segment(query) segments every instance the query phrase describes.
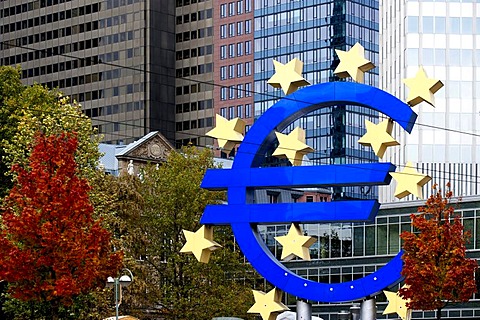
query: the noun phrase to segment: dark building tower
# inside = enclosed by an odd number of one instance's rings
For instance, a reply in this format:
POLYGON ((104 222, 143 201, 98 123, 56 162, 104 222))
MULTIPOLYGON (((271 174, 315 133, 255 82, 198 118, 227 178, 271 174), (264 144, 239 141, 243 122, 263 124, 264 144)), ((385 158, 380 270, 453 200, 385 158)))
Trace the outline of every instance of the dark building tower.
POLYGON ((175 81, 175 1, 115 0, 8 0, 0 2, 0 32, 2 39, 0 46, 0 65, 20 65, 22 69, 22 78, 25 84, 41 83, 51 88, 57 88, 80 103, 85 113, 91 117, 99 132, 105 136, 104 141, 111 143, 129 143, 153 130, 158 130, 173 143, 175 131, 175 81))

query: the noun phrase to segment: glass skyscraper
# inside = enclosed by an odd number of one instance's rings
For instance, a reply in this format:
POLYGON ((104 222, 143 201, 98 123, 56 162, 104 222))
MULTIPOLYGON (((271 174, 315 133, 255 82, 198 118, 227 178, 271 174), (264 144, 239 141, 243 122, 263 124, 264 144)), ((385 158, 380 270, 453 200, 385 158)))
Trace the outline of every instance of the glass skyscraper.
MULTIPOLYGON (((348 50, 357 42, 365 46, 365 57, 378 66, 379 37, 378 33, 379 25, 378 1, 358 1, 338 0, 334 1, 316 0, 300 1, 278 0, 255 1, 254 20, 254 46, 255 50, 254 85, 254 116, 258 117, 283 96, 282 91, 273 88, 266 83, 274 72, 272 59, 285 63, 296 57, 304 62, 303 74, 306 80, 313 84, 341 80, 332 74, 339 62, 334 49, 348 50)), ((357 106, 338 105, 318 110, 299 120, 294 125, 299 125, 306 130, 307 144, 316 150, 308 156, 311 164, 348 164, 378 161, 370 148, 362 147, 357 141, 365 132, 365 118, 376 123, 379 115, 371 109, 357 106)), ((374 198, 377 194, 377 189, 350 187, 333 189, 333 199, 343 199, 374 198)), ((365 74, 365 83, 378 87, 378 67, 365 74)), ((293 124, 287 130, 293 129, 293 124)))
MULTIPOLYGON (((408 161, 415 163, 420 171, 433 177, 432 182, 424 188, 424 194, 428 196, 431 183, 436 183, 443 188, 447 182, 451 183, 454 194, 459 196, 476 195, 480 192, 479 168, 478 163, 480 159, 480 99, 480 3, 471 0, 443 1, 434 0, 424 1, 401 1, 385 0, 381 4, 381 88, 393 94, 404 101, 408 92, 401 79, 414 77, 419 65, 423 66, 429 77, 441 80, 446 86, 435 94, 435 108, 423 103, 413 108, 418 115, 417 123, 411 135, 402 131, 396 132, 396 137, 402 145, 397 148, 389 148, 386 160, 396 164, 404 165, 408 161)), ((397 200, 392 197, 391 188, 380 189, 382 202, 397 200)))

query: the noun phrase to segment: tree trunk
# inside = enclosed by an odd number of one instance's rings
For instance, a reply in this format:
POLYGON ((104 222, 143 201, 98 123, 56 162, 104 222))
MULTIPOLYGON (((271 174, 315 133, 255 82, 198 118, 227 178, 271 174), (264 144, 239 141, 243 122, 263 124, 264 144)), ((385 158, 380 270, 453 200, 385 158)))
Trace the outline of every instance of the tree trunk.
POLYGON ((436 318, 437 320, 441 320, 441 312, 442 308, 438 308, 436 312, 436 318))

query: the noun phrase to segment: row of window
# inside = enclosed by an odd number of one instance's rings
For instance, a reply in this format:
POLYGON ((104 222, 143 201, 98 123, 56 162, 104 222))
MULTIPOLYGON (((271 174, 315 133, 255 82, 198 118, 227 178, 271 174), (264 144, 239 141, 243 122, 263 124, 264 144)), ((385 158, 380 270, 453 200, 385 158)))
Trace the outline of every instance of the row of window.
POLYGON ((198 2, 199 3, 207 1, 210 1, 208 0, 176 0, 176 7, 186 6, 187 5, 194 4, 198 2))
POLYGON ((205 28, 202 28, 197 30, 193 30, 189 32, 177 33, 176 36, 176 42, 178 43, 183 41, 187 41, 195 39, 200 39, 205 37, 206 36, 208 37, 213 35, 213 27, 209 27, 205 28))
POLYGON ((88 5, 81 7, 58 12, 33 18, 28 19, 0 26, 0 34, 17 31, 28 28, 54 22, 60 21, 87 14, 95 13, 100 11, 100 4, 96 3, 97 4, 88 5))
POLYGON ((252 54, 252 42, 251 40, 243 42, 238 42, 235 46, 235 43, 232 43, 227 46, 228 45, 222 45, 220 48, 220 59, 235 58, 233 57, 239 56, 248 55, 252 54))
POLYGON ((139 3, 144 1, 142 0, 106 0, 106 5, 107 9, 117 8, 118 7, 128 5, 135 3, 139 3))
POLYGON ((195 93, 203 92, 212 90, 212 85, 208 84, 198 83, 190 85, 176 87, 176 95, 188 94, 195 93))
POLYGON ((222 4, 220 6, 220 17, 223 18, 227 17, 227 13, 228 15, 229 16, 234 16, 235 14, 239 15, 245 13, 251 12, 252 8, 251 0, 239 0, 239 1, 222 4))
MULTIPOLYGON (((22 78, 24 79, 37 76, 48 74, 56 73, 61 71, 65 71, 79 68, 87 66, 97 65, 98 61, 96 57, 92 58, 88 57, 83 59, 74 60, 37 67, 22 70, 22 78)), ((77 85, 77 83, 68 85, 66 83, 62 86, 60 86, 60 83, 58 83, 52 87, 68 87, 77 85)))
POLYGON ((213 118, 211 117, 206 117, 208 118, 204 118, 186 121, 178 122, 176 122, 176 131, 182 131, 194 129, 207 127, 211 127, 213 124, 213 118))
POLYGON ((42 0, 40 1, 36 0, 28 3, 26 3, 1 10, 0 11, 0 18, 11 16, 22 13, 49 6, 56 5, 60 3, 64 3, 72 1, 73 0, 42 0))
POLYGON ((407 32, 413 33, 438 34, 450 33, 451 34, 475 34, 474 29, 474 22, 476 22, 477 35, 480 28, 480 18, 464 17, 451 17, 447 18, 443 16, 436 17, 430 16, 416 17, 418 16, 407 16, 407 32))
POLYGON ((187 139, 180 139, 175 141, 175 145, 176 149, 180 149, 183 146, 193 145, 196 146, 198 142, 197 138, 189 138, 187 139))
POLYGON ((95 21, 82 24, 49 31, 14 39, 8 41, 6 42, 12 46, 23 46, 54 39, 60 38, 90 31, 94 30, 98 30, 98 21, 95 21))
POLYGON ((106 106, 95 108, 83 110, 83 111, 88 117, 92 118, 109 115, 130 112, 144 109, 144 101, 134 101, 136 102, 131 102, 106 106))
POLYGON ((229 79, 235 78, 239 78, 244 76, 248 76, 252 75, 252 62, 246 62, 244 63, 233 64, 231 65, 225 66, 221 66, 220 69, 220 79, 223 80, 227 79, 227 75, 229 79))
POLYGON ((122 121, 121 123, 117 122, 110 123, 93 126, 98 129, 98 133, 109 133, 121 131, 131 130, 144 127, 144 124, 143 119, 137 119, 135 120, 130 120, 122 121))
POLYGON ((240 118, 251 118, 252 116, 252 105, 250 104, 244 104, 246 105, 229 106, 228 108, 226 107, 220 108, 220 115, 225 118, 228 119, 232 119, 237 117, 240 118))
POLYGON ((232 37, 244 34, 250 34, 252 31, 251 24, 251 20, 244 20, 246 21, 241 21, 234 23, 224 24, 220 26, 220 38, 225 39, 223 38, 231 37, 232 37), (227 32, 228 29, 228 34, 227 32))
MULTIPOLYGON (((209 73, 213 71, 213 65, 212 63, 209 63, 205 64, 200 64, 195 66, 176 69, 176 77, 178 78, 191 76, 199 74, 209 73)), ((178 92, 177 90, 177 94, 178 96, 178 92)))
POLYGON ((178 25, 183 23, 187 23, 197 21, 199 21, 212 18, 213 14, 213 9, 207 9, 205 10, 201 10, 197 12, 176 17, 176 24, 178 25))
POLYGON ((176 113, 179 114, 185 112, 195 111, 200 110, 209 109, 213 108, 213 101, 212 99, 208 99, 206 100, 194 101, 189 103, 177 104, 176 107, 176 113))
POLYGON ((223 100, 231 100, 237 98, 242 98, 243 96, 248 97, 252 96, 253 92, 252 91, 252 84, 250 83, 245 83, 244 85, 242 84, 234 85, 227 87, 222 87, 220 91, 220 99, 223 100))
POLYGON ((179 51, 176 52, 176 60, 178 61, 183 59, 187 59, 208 54, 212 54, 213 50, 213 49, 212 45, 208 45, 206 46, 199 47, 197 48, 187 49, 179 51))

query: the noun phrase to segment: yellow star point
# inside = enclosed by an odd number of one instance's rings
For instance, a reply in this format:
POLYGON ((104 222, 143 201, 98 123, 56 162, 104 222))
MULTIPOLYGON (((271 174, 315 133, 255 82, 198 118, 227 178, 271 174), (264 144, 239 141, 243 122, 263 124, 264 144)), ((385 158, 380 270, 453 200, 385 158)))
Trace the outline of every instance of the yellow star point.
POLYGON ((281 88, 286 95, 290 94, 296 91, 300 87, 304 86, 309 85, 309 82, 304 79, 301 74, 303 69, 303 62, 296 58, 295 58, 285 64, 283 64, 275 60, 273 60, 275 71, 274 75, 266 82, 274 88, 281 88))
POLYGON ((383 290, 385 291, 383 291, 386 296, 388 300, 388 304, 386 308, 383 313, 384 315, 386 314, 397 313, 398 315, 403 320, 409 320, 411 317, 411 310, 407 307, 407 303, 410 301, 406 299, 403 299, 398 293, 387 291, 383 290))
POLYGON ((208 263, 210 256, 211 252, 221 247, 221 246, 213 240, 213 227, 203 225, 198 231, 194 232, 183 230, 184 235, 186 239, 185 245, 181 248, 180 253, 193 253, 198 261, 204 263, 208 263))
POLYGON ((365 122, 367 130, 366 134, 361 137, 358 141, 361 145, 366 146, 371 146, 375 153, 379 158, 382 158, 387 148, 387 147, 399 145, 399 144, 391 135, 393 128, 393 120, 387 119, 377 124, 375 124, 367 120, 365 122))
POLYGON ((289 261, 296 256, 304 260, 310 260, 310 254, 309 250, 310 246, 314 244, 317 238, 308 236, 304 236, 302 231, 299 225, 291 223, 292 224, 287 235, 275 237, 275 240, 279 242, 283 247, 282 251, 281 260, 289 261))
POLYGON ((416 171, 416 170, 411 162, 408 162, 402 172, 391 172, 390 174, 397 182, 397 186, 395 192, 395 197, 400 199, 409 195, 409 194, 413 194, 419 198, 423 198, 422 187, 431 180, 431 177, 422 174, 416 171))
POLYGON ((223 149, 228 152, 234 148, 236 143, 239 143, 243 141, 243 133, 245 129, 245 122, 239 118, 228 120, 218 114, 216 116, 216 127, 206 133, 207 136, 212 137, 217 139, 219 147, 223 149))
POLYGON ((287 135, 277 132, 275 132, 277 138, 279 143, 278 147, 275 150, 272 155, 281 158, 286 158, 290 161, 292 165, 297 166, 301 165, 303 158, 303 156, 314 151, 314 150, 305 143, 305 131, 298 127, 291 132, 287 135))
POLYGON ((340 62, 336 69, 335 68, 334 74, 341 78, 352 77, 355 81, 360 83, 364 81, 364 73, 376 67, 371 61, 370 61, 364 57, 364 48, 361 44, 357 42, 349 51, 345 51, 337 49, 334 49, 340 60, 340 62))
POLYGON ((275 288, 267 293, 255 290, 252 290, 254 295, 255 303, 246 313, 255 313, 260 314, 263 320, 275 320, 278 314, 284 311, 289 310, 281 301, 282 296, 282 292, 276 288, 275 288))
POLYGON ((431 78, 428 78, 426 73, 423 67, 419 67, 416 76, 412 78, 403 79, 403 81, 409 89, 409 93, 407 99, 407 103, 412 107, 424 101, 434 107, 434 94, 445 85, 439 80, 431 78))

